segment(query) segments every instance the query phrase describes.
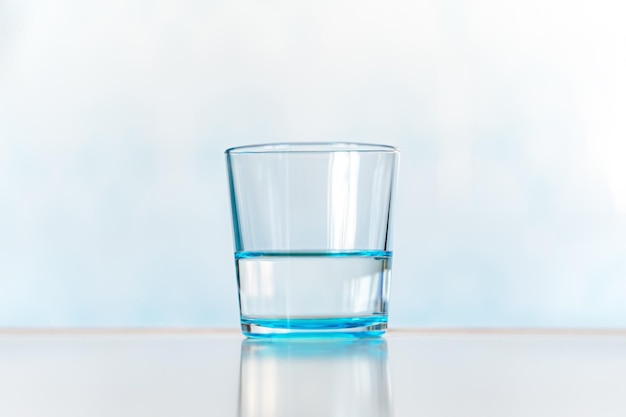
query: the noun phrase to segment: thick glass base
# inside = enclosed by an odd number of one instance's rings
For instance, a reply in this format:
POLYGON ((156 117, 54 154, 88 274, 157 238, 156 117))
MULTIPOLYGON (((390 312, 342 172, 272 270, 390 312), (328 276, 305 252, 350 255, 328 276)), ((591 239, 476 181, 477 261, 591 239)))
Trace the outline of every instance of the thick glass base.
POLYGON ((256 338, 315 337, 374 337, 383 335, 387 328, 387 316, 377 315, 378 316, 339 318, 263 318, 241 317, 241 326, 243 334, 247 337, 256 338))

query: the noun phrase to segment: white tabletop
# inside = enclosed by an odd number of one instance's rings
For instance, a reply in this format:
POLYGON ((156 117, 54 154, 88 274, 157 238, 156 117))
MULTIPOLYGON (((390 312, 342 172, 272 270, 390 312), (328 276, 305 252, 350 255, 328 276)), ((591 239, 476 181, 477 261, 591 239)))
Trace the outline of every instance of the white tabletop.
POLYGON ((185 331, 50 331, 0 330, 0 417, 59 416, 67 417, 194 416, 360 416, 550 416, 626 416, 626 332, 538 331, 391 331, 384 338, 364 340, 257 341, 244 339, 238 332, 201 330, 185 331))

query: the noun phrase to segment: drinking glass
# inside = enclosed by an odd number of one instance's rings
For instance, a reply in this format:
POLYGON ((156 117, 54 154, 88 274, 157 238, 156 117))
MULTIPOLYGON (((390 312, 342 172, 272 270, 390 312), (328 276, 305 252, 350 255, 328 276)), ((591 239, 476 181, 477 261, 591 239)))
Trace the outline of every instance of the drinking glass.
POLYGON ((236 147, 225 150, 230 189, 241 324, 245 336, 288 336, 299 335, 370 336, 383 334, 387 327, 389 290, 391 274, 391 218, 399 151, 392 146, 355 143, 279 143, 236 147))

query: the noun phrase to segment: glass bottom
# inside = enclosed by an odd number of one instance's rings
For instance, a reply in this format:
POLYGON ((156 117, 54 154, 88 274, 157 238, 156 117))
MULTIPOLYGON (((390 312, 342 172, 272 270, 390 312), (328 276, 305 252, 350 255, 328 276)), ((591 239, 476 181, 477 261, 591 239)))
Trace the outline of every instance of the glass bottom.
POLYGON ((241 326, 243 334, 247 337, 256 338, 305 337, 375 337, 383 335, 387 328, 387 315, 378 315, 376 316, 341 318, 263 318, 241 317, 241 326))

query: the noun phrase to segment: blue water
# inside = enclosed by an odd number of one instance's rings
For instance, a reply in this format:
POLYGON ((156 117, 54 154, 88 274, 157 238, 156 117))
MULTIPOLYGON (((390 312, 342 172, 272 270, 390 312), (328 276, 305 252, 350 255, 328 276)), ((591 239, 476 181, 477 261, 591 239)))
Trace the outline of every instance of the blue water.
POLYGON ((302 337, 366 337, 379 336, 385 333, 387 322, 387 315, 352 318, 318 318, 292 319, 288 318, 284 319, 249 319, 242 317, 241 322, 244 335, 250 337, 291 337, 295 336, 302 337), (252 331, 257 327, 264 328, 267 332, 259 333, 258 330, 252 331), (272 332, 271 330, 282 330, 287 332, 272 332))
POLYGON ((235 252, 235 260, 242 259, 276 257, 360 257, 383 258, 391 259, 392 255, 392 251, 364 250, 352 250, 350 251, 279 251, 245 251, 235 252))
POLYGON ((361 251, 300 252, 240 252, 235 254, 239 287, 242 329, 246 335, 282 337, 290 335, 372 336, 384 333, 387 321, 387 309, 390 279, 391 251, 361 251))

